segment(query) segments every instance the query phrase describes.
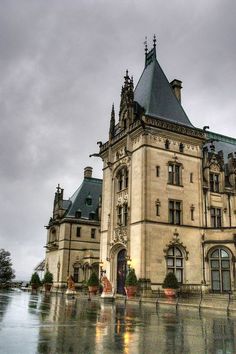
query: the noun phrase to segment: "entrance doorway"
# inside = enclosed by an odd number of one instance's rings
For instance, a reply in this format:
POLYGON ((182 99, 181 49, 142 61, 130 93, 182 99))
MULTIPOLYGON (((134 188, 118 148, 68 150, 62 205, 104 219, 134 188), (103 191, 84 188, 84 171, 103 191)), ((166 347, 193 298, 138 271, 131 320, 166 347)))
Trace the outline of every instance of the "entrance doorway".
POLYGON ((217 292, 226 292, 231 290, 230 269, 230 256, 229 254, 226 250, 219 248, 213 251, 210 255, 211 277, 211 279, 212 291, 217 292))
POLYGON ((126 255, 126 251, 127 250, 123 249, 117 254, 117 293, 120 294, 125 295, 125 288, 124 290, 125 285, 125 281, 127 268, 126 255))

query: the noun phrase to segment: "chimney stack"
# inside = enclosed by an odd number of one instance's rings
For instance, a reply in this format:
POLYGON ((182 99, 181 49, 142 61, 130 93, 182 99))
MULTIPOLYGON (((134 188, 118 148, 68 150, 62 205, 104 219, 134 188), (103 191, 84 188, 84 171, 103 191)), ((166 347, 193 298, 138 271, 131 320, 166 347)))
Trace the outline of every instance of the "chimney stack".
POLYGON ((176 97, 181 104, 181 93, 182 85, 182 81, 175 79, 171 82, 170 83, 170 84, 176 97))
POLYGON ((84 178, 92 178, 92 172, 93 168, 88 166, 84 168, 84 178))

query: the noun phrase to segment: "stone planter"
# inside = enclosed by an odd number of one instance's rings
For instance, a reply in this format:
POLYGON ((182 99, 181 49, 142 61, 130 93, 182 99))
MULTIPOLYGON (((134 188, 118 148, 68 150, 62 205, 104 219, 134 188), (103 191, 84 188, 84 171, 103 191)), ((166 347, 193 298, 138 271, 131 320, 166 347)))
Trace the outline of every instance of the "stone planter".
POLYGON ((40 285, 35 283, 32 283, 31 285, 32 291, 37 291, 39 289, 40 285))
POLYGON ((178 290, 170 288, 165 288, 164 291, 165 295, 169 298, 174 298, 176 295, 176 291, 178 290))
POLYGON ((137 292, 137 286, 133 286, 129 285, 131 286, 126 286, 125 289, 126 294, 128 298, 130 298, 135 297, 135 296, 137 292))
POLYGON ((52 283, 45 283, 44 286, 46 292, 50 292, 50 291, 52 287, 52 283))

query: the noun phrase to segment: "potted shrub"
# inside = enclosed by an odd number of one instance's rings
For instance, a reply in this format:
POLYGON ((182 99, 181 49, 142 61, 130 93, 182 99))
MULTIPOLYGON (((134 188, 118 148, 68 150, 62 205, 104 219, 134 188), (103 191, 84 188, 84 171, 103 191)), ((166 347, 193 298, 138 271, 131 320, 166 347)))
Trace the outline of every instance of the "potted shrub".
POLYGON ((53 274, 51 272, 47 271, 46 272, 44 275, 43 282, 45 289, 45 291, 50 291, 53 283, 53 274))
POLYGON ((133 297, 136 295, 138 282, 135 272, 135 269, 131 268, 128 272, 128 273, 126 277, 125 284, 125 288, 126 294, 128 298, 133 297))
POLYGON ((39 276, 37 272, 34 272, 31 277, 31 281, 30 282, 32 289, 32 290, 36 290, 41 286, 41 282, 39 276))
POLYGON ((89 293, 91 293, 95 295, 96 295, 97 292, 99 287, 99 279, 96 273, 94 272, 93 272, 90 277, 87 283, 89 291, 89 293))
POLYGON ((165 295, 169 297, 174 297, 176 295, 176 291, 179 287, 178 281, 174 273, 173 272, 169 272, 166 276, 162 285, 162 286, 164 290, 165 295))

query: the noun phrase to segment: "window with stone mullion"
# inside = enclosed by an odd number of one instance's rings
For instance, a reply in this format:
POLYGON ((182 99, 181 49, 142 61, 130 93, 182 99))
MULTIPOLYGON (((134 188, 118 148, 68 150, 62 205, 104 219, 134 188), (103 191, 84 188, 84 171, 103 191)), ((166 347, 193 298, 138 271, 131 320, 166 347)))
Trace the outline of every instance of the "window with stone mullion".
POLYGON ((169 222, 172 224, 180 225, 181 223, 181 202, 179 201, 170 200, 169 203, 169 222))
POLYGON ((219 191, 219 174, 211 173, 210 174, 210 190, 211 192, 215 192, 218 193, 219 191))
POLYGON ((168 181, 170 184, 179 185, 180 185, 180 166, 176 164, 169 164, 168 169, 168 181))
POLYGON ((179 248, 175 247, 170 247, 168 251, 167 260, 167 271, 169 272, 173 272, 176 276, 179 283, 182 283, 183 281, 183 257, 182 253, 179 248))
POLYGON ((222 216, 221 209, 217 208, 211 208, 211 227, 216 228, 220 228, 222 225, 222 216))
POLYGON ((127 226, 128 222, 128 208, 127 204, 124 204, 123 207, 123 226, 127 226))

